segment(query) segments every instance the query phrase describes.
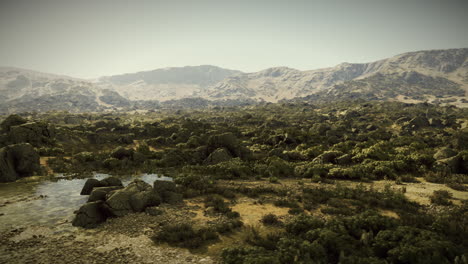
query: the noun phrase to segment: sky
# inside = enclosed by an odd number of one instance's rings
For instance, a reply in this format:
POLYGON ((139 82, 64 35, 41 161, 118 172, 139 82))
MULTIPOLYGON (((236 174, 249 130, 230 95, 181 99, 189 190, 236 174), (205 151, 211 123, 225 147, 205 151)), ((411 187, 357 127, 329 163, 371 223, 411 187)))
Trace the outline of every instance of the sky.
POLYGON ((0 66, 10 66, 83 78, 88 78, 162 68, 192 65, 212 65, 249 72, 257 71, 271 67, 285 66, 302 70, 308 70, 334 66, 343 62, 364 63, 389 57, 405 52, 431 49, 468 48, 468 0, 283 0, 155 0, 151 1, 127 0, 0 0, 0 66))

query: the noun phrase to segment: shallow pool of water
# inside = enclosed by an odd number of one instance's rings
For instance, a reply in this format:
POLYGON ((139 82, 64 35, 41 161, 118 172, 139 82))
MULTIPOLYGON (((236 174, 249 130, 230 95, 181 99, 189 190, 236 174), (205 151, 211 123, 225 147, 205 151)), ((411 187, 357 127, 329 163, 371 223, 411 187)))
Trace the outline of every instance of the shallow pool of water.
MULTIPOLYGON (((58 179, 57 181, 43 180, 39 177, 35 177, 30 179, 25 178, 22 181, 9 183, 0 183, 0 230, 37 225, 53 226, 63 230, 72 229, 71 222, 74 216, 74 211, 87 201, 88 195, 79 195, 84 184, 87 179, 58 179)), ((156 174, 144 174, 137 176, 120 177, 125 187, 134 179, 139 178, 152 185, 156 179, 163 180, 173 180, 170 177, 160 176, 156 174)), ((96 174, 92 177, 100 180, 110 176, 106 174, 96 174)))

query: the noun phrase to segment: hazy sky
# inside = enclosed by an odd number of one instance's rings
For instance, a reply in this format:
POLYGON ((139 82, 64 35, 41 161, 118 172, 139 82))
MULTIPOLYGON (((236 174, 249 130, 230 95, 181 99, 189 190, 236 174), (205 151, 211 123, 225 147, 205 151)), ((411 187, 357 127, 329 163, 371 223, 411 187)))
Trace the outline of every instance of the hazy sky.
POLYGON ((0 0, 0 65, 26 68, 47 72, 87 78, 173 66, 210 64, 249 72, 276 66, 286 66, 303 70, 333 66, 342 62, 369 62, 405 52, 426 49, 436 49, 468 47, 468 0, 325 0, 321 1, 307 0, 211 0, 122 1, 116 0, 102 1, 96 0, 0 0))

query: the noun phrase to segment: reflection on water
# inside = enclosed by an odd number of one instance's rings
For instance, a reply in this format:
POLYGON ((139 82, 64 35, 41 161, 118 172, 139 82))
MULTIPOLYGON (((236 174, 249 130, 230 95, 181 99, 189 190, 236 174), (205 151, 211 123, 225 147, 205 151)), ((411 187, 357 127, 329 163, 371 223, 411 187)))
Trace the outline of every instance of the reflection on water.
MULTIPOLYGON (((40 178, 35 181, 30 180, 10 183, 0 183, 0 230, 18 227, 22 227, 40 224, 40 225, 59 226, 64 230, 72 228, 70 223, 74 216, 73 212, 79 208, 81 204, 85 203, 89 196, 79 195, 84 184, 87 179, 74 179, 70 180, 64 179, 60 179, 56 181, 40 180, 40 178)), ((138 176, 120 177, 125 186, 135 178, 139 178, 152 185, 156 179, 163 180, 173 180, 169 177, 159 176, 156 174, 145 174, 138 176)), ((94 178, 100 180, 110 176, 105 174, 95 174, 94 178)))

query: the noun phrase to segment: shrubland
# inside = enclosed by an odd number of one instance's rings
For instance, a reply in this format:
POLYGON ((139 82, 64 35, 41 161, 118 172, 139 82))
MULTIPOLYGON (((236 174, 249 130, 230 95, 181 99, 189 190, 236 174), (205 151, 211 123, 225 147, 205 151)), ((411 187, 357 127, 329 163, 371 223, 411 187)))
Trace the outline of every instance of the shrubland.
POLYGON ((247 235, 237 246, 227 248, 221 253, 224 263, 467 263, 468 212, 466 200, 453 203, 450 191, 436 191, 430 195, 431 207, 409 200, 405 195, 405 184, 424 181, 446 185, 454 190, 466 192, 468 180, 468 110, 449 106, 438 106, 427 104, 407 104, 396 102, 367 102, 357 101, 315 105, 304 103, 271 103, 242 107, 218 107, 210 109, 167 111, 162 109, 143 113, 71 114, 66 112, 28 113, 3 117, 1 124, 0 147, 21 143, 30 143, 46 162, 46 167, 56 173, 88 174, 93 171, 114 174, 160 173, 172 176, 184 198, 203 197, 205 207, 227 219, 226 223, 215 226, 167 225, 154 239, 175 246, 195 248, 217 240, 219 236, 240 229, 242 216, 230 208, 237 198, 243 196, 288 208, 291 219, 281 219, 273 214, 265 215, 259 224, 275 231, 265 232, 249 226, 242 228, 247 235), (396 189, 388 186, 379 191, 359 183, 353 188, 335 183, 344 181, 368 183, 379 180, 393 181, 402 187, 396 189), (264 183, 254 187, 232 184, 237 181, 256 181, 264 183), (286 180, 298 180, 295 190, 286 188, 281 183, 286 180), (393 211, 397 217, 385 216, 383 211, 393 211))

